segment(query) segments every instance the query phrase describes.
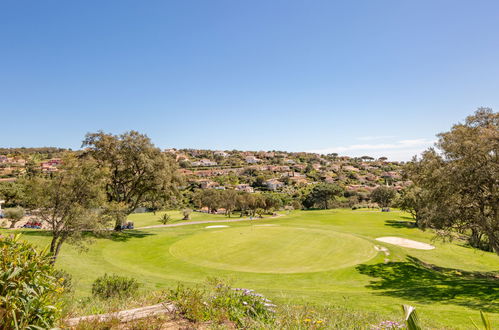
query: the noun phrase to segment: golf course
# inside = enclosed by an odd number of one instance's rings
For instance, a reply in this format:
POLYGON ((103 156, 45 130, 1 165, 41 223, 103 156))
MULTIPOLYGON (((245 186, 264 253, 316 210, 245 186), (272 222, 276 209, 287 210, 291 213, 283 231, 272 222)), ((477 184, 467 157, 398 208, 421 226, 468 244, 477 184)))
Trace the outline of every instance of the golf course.
MULTIPOLYGON (((400 304, 414 305, 426 325, 442 328, 471 328, 471 319, 478 320, 480 311, 486 312, 493 324, 499 321, 499 256, 470 248, 458 240, 447 242, 436 239, 434 231, 422 231, 413 227, 410 217, 401 211, 381 212, 377 210, 355 210, 338 209, 283 212, 280 216, 234 222, 223 222, 230 219, 221 215, 193 213, 191 220, 182 222, 180 212, 170 212, 172 223, 185 225, 140 229, 144 227, 160 224, 158 220, 164 212, 133 214, 129 217, 137 229, 94 240, 85 252, 65 244, 56 265, 73 275, 77 297, 89 296, 92 282, 100 275, 113 273, 133 277, 142 284, 142 290, 156 290, 173 287, 180 283, 191 285, 202 283, 209 277, 225 278, 233 281, 234 286, 254 289, 264 294, 277 303, 309 305, 341 305, 351 309, 373 312, 387 318, 400 315, 400 304), (378 237, 397 237, 431 245, 433 249, 418 249, 377 241, 378 237), (196 223, 205 220, 221 223, 196 223)), ((37 230, 21 230, 23 238, 42 246, 47 245, 50 238, 48 232, 37 230)))

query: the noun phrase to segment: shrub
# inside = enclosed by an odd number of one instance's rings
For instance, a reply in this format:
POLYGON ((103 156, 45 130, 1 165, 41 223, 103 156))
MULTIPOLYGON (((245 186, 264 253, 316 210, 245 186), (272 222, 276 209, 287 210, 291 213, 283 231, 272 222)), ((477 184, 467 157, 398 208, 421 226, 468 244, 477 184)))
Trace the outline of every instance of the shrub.
POLYGON ((183 212, 183 219, 181 220, 190 220, 190 214, 192 213, 192 209, 185 209, 181 212, 183 212))
POLYGON ((228 321, 232 321, 239 327, 246 327, 253 322, 261 322, 267 324, 274 322, 274 305, 262 295, 257 293, 250 289, 234 288, 223 282, 216 279, 210 279, 207 287, 201 288, 187 288, 180 285, 175 289, 170 291, 169 298, 174 301, 181 315, 191 321, 212 321, 220 323, 228 321))
POLYGON ((56 320, 60 310, 57 302, 60 295, 64 290, 56 278, 51 256, 45 250, 37 251, 34 246, 26 242, 20 241, 20 236, 0 236, 0 329, 52 328, 56 320))
POLYGON ((16 223, 18 222, 24 217, 25 213, 24 209, 20 207, 16 207, 14 208, 8 208, 3 211, 4 217, 10 220, 11 222, 10 228, 14 228, 16 223))
POLYGON ((58 269, 54 271, 54 276, 58 281, 63 288, 65 293, 69 293, 73 292, 74 288, 73 287, 73 280, 72 275, 63 270, 59 269, 58 269))
POLYGON ((112 275, 104 274, 104 275, 96 279, 92 285, 92 293, 93 295, 102 299, 117 298, 124 298, 129 297, 133 295, 137 292, 139 287, 139 283, 133 278, 129 278, 113 274, 112 275))
POLYGON ((163 224, 167 224, 171 219, 170 215, 169 215, 166 213, 161 216, 159 221, 163 224))

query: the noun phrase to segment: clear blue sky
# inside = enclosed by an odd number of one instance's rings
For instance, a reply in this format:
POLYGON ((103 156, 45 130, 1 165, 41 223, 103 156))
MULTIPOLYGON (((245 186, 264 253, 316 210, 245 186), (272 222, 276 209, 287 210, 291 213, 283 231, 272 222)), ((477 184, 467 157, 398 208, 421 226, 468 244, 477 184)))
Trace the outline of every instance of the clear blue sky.
POLYGON ((499 1, 414 0, 340 1, 242 0, 106 1, 2 0, 0 6, 0 146, 56 146, 78 148, 85 133, 100 130, 117 133, 133 129, 147 133, 159 147, 229 149, 311 151, 336 151, 349 155, 366 154, 404 159, 430 145, 436 133, 446 130, 480 106, 499 108, 499 1))

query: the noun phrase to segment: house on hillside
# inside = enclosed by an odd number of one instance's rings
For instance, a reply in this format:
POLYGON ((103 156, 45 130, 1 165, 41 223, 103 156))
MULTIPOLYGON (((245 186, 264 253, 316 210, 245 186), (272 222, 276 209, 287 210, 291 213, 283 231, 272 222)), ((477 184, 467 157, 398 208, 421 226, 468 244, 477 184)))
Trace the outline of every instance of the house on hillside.
POLYGON ((252 155, 251 156, 247 156, 245 157, 245 161, 250 164, 255 164, 261 161, 261 160, 252 155))
POLYGON ((200 167, 201 166, 217 166, 218 164, 217 162, 204 158, 203 159, 191 163, 192 166, 200 167))
POLYGON ((223 151, 215 151, 214 154, 216 156, 224 157, 224 158, 229 156, 229 154, 223 151))
POLYGON ((276 179, 269 179, 264 182, 266 186, 269 190, 273 190, 274 191, 283 187, 284 187, 284 183, 276 179))
POLYGON ((248 184, 238 184, 235 188, 235 190, 240 191, 248 192, 249 193, 253 193, 255 189, 248 184))

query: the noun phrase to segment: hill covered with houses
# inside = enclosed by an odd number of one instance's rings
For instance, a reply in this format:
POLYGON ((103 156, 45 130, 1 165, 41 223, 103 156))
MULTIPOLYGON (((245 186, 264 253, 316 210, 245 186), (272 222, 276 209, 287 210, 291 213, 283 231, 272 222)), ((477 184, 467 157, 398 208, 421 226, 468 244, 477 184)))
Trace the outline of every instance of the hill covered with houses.
MULTIPOLYGON (((341 187, 344 192, 341 206, 348 206, 369 201, 370 193, 379 186, 389 186, 398 191, 411 184, 402 175, 403 162, 391 161, 384 157, 377 159, 367 156, 355 158, 336 154, 321 154, 302 152, 268 151, 211 150, 189 149, 167 149, 163 151, 174 158, 178 165, 178 170, 184 178, 185 185, 181 187, 186 191, 193 191, 210 189, 223 190, 234 190, 247 193, 270 192, 282 193, 296 198, 320 183, 330 183, 341 187)), ((0 182, 14 181, 19 177, 30 173, 47 174, 58 171, 64 154, 68 152, 80 152, 57 148, 19 148, 15 149, 0 149, 0 182)))
POLYGON ((409 185, 409 181, 403 179, 401 171, 404 163, 391 161, 384 157, 377 159, 367 156, 356 158, 334 154, 323 155, 314 153, 274 151, 232 151, 188 149, 168 149, 164 151, 174 156, 179 165, 179 170, 185 177, 191 188, 224 190, 231 189, 251 193, 261 191, 268 191, 281 192, 296 196, 302 191, 319 183, 331 183, 340 186, 344 191, 344 201, 351 206, 357 203, 369 200, 370 193, 379 186, 389 186, 398 191, 409 185))

